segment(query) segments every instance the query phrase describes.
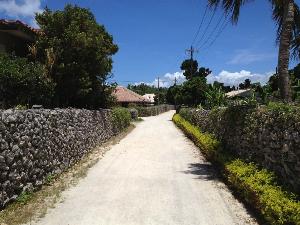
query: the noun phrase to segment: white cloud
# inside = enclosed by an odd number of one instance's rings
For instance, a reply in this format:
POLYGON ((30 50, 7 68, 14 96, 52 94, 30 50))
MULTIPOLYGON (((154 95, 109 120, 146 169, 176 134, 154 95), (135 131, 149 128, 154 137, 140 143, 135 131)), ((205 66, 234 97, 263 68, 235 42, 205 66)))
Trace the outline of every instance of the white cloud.
POLYGON ((274 53, 254 53, 248 50, 238 50, 240 51, 236 51, 236 55, 228 62, 228 64, 235 65, 239 64, 243 64, 247 65, 252 63, 254 62, 265 61, 267 60, 276 58, 277 55, 274 53))
MULTIPOLYGON (((269 72, 261 74, 259 73, 253 73, 249 71, 243 70, 239 72, 231 72, 224 70, 217 74, 218 75, 210 74, 207 78, 207 82, 212 84, 215 80, 216 81, 220 82, 225 84, 224 85, 236 86, 245 81, 245 79, 250 79, 252 83, 260 82, 262 84, 266 84, 271 76, 275 73, 273 72, 269 72)), ((167 73, 163 76, 160 77, 160 87, 168 87, 172 86, 175 82, 175 77, 177 81, 177 84, 181 84, 185 81, 186 81, 185 77, 182 72, 176 72, 174 73, 167 73)), ((144 83, 151 86, 157 86, 158 83, 158 79, 156 79, 152 82, 143 82, 135 83, 135 86, 139 84, 144 83)))
POLYGON ((23 19, 30 23, 30 25, 35 26, 37 26, 34 17, 37 12, 39 13, 42 12, 41 5, 41 0, 18 0, 20 1, 14 0, 0 0, 0 12, 11 18, 18 19, 23 19))
MULTIPOLYGON (((174 73, 166 73, 165 75, 161 76, 159 81, 160 87, 167 87, 172 86, 175 82, 175 77, 176 79, 177 85, 182 83, 186 80, 184 74, 183 76, 183 72, 176 72, 174 73)), ((144 82, 136 83, 136 85, 142 83, 144 83, 151 86, 157 86, 158 84, 158 80, 157 78, 152 82, 144 82)))
POLYGON ((265 84, 274 73, 275 72, 270 72, 262 74, 258 73, 252 73, 249 71, 243 70, 239 72, 230 72, 223 70, 223 71, 218 74, 219 75, 210 74, 207 78, 208 83, 212 83, 215 81, 217 81, 226 84, 224 85, 228 85, 232 86, 235 85, 235 86, 243 82, 244 82, 245 79, 250 79, 252 83, 259 82, 262 84, 265 84))

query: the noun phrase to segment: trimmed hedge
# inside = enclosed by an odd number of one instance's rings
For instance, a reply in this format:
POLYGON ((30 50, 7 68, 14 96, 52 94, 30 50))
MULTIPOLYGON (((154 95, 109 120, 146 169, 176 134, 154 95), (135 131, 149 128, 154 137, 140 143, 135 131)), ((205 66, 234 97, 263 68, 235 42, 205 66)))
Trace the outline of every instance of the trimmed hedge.
POLYGON ((261 169, 253 163, 249 163, 237 158, 222 148, 220 142, 214 138, 211 134, 201 132, 200 128, 193 125, 176 113, 173 118, 174 122, 200 149, 208 159, 215 163, 221 168, 223 176, 231 187, 248 203, 270 224, 275 225, 300 225, 300 203, 296 198, 296 196, 283 190, 276 182, 274 174, 265 169, 261 169))
POLYGON ((164 104, 164 105, 153 106, 145 107, 136 107, 137 110, 140 117, 144 117, 155 116, 168 111, 173 110, 175 109, 173 105, 168 105, 164 104))
POLYGON ((131 114, 129 110, 127 108, 117 107, 112 109, 112 113, 111 115, 112 117, 113 129, 117 131, 119 130, 123 130, 130 125, 131 119, 131 114))
POLYGON ((281 183, 286 186, 292 191, 300 195, 300 137, 300 107, 277 103, 270 103, 269 105, 256 107, 254 106, 239 106, 223 108, 216 108, 210 111, 199 109, 191 109, 189 108, 181 109, 179 114, 188 121, 201 128, 202 131, 213 134, 225 146, 227 151, 231 151, 236 156, 248 162, 254 162, 260 166, 269 170, 275 173, 281 183))

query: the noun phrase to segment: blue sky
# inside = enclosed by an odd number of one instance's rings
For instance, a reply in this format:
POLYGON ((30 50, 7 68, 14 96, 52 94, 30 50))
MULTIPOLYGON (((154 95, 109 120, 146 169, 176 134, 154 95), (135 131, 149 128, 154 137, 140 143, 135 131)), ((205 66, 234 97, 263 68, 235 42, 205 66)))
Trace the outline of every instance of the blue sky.
MULTIPOLYGON (((206 0, 150 0, 146 1, 134 0, 83 0, 79 1, 49 0, 0 0, 0 13, 2 18, 22 19, 29 23, 34 24, 33 15, 35 11, 39 11, 47 5, 50 9, 62 9, 67 2, 90 8, 95 15, 99 23, 104 24, 107 29, 113 36, 120 49, 118 53, 113 57, 114 61, 114 80, 126 86, 128 82, 135 83, 141 82, 156 83, 155 78, 159 76, 166 86, 172 84, 174 77, 181 79, 180 63, 188 57, 184 50, 190 46, 201 21, 206 5, 206 0)), ((275 35, 276 27, 271 17, 271 9, 268 1, 259 0, 248 4, 242 9, 238 26, 233 26, 229 23, 222 33, 209 49, 201 48, 195 56, 201 66, 209 67, 214 73, 207 79, 211 82, 217 80, 230 84, 235 84, 247 78, 257 81, 265 82, 276 68, 278 48, 275 42, 275 35)), ((200 40, 207 25, 212 15, 212 11, 208 11, 197 39, 195 43, 198 48, 205 43, 211 43, 216 34, 212 31, 222 14, 221 10, 217 11, 205 36, 200 40), (212 32, 212 38, 207 40, 212 32)), ((291 67, 297 63, 292 62, 291 67)))

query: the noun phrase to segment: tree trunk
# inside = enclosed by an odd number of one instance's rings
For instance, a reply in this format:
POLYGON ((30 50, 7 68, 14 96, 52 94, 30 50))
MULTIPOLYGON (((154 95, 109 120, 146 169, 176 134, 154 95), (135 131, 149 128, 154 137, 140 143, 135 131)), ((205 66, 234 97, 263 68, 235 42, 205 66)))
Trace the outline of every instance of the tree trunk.
POLYGON ((291 90, 289 76, 289 72, 290 46, 292 37, 292 33, 294 21, 294 0, 286 0, 286 2, 284 8, 284 15, 281 34, 279 46, 278 66, 279 78, 279 87, 282 100, 286 102, 290 102, 291 100, 291 90))

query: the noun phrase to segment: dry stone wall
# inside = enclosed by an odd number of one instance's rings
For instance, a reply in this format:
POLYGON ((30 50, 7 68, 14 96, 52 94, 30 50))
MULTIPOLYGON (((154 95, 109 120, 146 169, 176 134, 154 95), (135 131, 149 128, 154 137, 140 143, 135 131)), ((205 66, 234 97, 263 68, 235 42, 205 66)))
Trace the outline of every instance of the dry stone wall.
POLYGON ((31 190, 43 184, 48 176, 60 173, 79 160, 98 144, 108 139, 119 132, 113 124, 110 110, 104 110, 94 111, 74 109, 43 110, 10 110, 0 111, 0 207, 4 207, 9 202, 13 200, 23 191, 31 190))
POLYGON ((300 194, 300 108, 282 108, 254 107, 240 106, 238 107, 223 108, 210 111, 199 109, 182 109, 180 112, 181 116, 198 126, 204 131, 214 134, 218 140, 220 140, 226 149, 247 161, 253 161, 262 166, 272 171, 278 176, 280 181, 291 187, 296 193, 300 194))

